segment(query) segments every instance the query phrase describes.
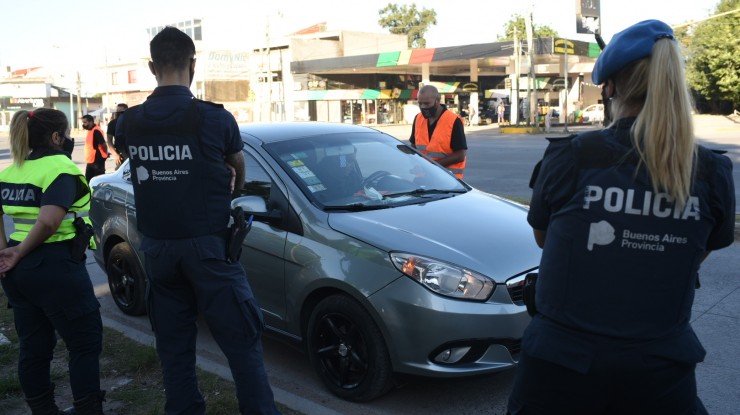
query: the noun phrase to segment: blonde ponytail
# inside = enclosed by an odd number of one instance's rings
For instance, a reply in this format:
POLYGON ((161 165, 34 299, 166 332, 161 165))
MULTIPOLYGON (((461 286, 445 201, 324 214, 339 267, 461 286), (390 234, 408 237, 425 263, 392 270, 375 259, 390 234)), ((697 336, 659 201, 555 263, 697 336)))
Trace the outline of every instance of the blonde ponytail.
POLYGON ((640 155, 650 174, 654 191, 662 190, 671 195, 679 207, 683 207, 690 196, 693 166, 696 150, 694 138, 692 114, 693 104, 687 87, 682 56, 677 42, 670 39, 660 39, 654 46, 647 74, 647 90, 644 106, 634 123, 633 138, 640 155))
POLYGON ((690 196, 694 158, 696 151, 694 139, 692 113, 693 105, 686 82, 682 57, 679 46, 676 41, 670 38, 662 38, 655 42, 651 55, 638 61, 623 69, 614 76, 616 94, 611 105, 615 120, 633 114, 637 114, 636 120, 632 128, 632 139, 641 161, 646 167, 655 191, 668 193, 680 208, 684 206, 690 196))
POLYGON ((19 110, 13 116, 10 125, 10 140, 11 154, 13 158, 13 162, 20 168, 28 156, 31 150, 29 146, 29 129, 28 124, 34 112, 19 110))

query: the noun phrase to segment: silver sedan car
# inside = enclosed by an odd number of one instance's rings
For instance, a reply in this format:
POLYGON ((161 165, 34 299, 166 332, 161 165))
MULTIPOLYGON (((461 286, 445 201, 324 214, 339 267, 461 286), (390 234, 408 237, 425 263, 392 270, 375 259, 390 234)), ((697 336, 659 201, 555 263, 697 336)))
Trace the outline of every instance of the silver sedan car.
MULTIPOLYGON (((318 375, 334 394, 352 401, 369 401, 391 390, 397 373, 450 378, 496 372, 515 367, 523 331, 530 320, 522 301, 523 282, 527 274, 536 272, 541 255, 526 221, 526 209, 516 203, 474 189, 403 142, 376 129, 344 124, 310 123, 287 123, 241 126, 247 169, 244 190, 231 202, 253 216, 252 229, 245 239, 240 260, 264 315, 268 331, 292 340, 304 347, 318 375)), ((118 171, 92 179, 93 201, 91 212, 98 248, 94 257, 108 275, 112 296, 123 313, 144 314, 146 279, 143 270, 129 168, 126 163, 118 171)), ((187 205, 162 207, 187 210, 187 205)))

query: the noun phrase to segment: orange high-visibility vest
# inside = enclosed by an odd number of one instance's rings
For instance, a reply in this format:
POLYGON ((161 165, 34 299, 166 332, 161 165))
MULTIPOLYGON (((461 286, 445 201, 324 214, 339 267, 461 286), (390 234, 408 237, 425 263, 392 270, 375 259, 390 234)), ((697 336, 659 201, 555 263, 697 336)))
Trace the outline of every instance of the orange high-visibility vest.
MULTIPOLYGON (((95 158, 96 150, 94 147, 94 132, 99 131, 104 139, 105 135, 99 125, 95 125, 93 129, 88 130, 84 149, 85 161, 87 164, 91 164, 95 162, 95 158)), ((103 146, 104 145, 98 145, 98 149, 100 152, 103 158, 108 159, 108 154, 103 146)))
MULTIPOLYGON (((451 146, 451 139, 453 128, 457 115, 448 110, 444 110, 440 116, 431 138, 429 136, 427 119, 418 114, 415 119, 415 145, 418 150, 435 161, 455 153, 451 146)), ((461 162, 452 164, 445 167, 459 178, 463 178, 466 162, 466 158, 461 162)))

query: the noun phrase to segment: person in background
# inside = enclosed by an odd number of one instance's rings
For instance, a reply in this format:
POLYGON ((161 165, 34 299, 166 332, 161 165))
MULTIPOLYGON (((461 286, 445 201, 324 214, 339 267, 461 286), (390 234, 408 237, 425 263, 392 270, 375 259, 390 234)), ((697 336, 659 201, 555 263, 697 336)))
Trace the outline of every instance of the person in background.
POLYGON ((116 138, 123 137, 127 145, 135 200, 138 229, 143 236, 141 245, 149 283, 148 310, 156 340, 156 348, 161 362, 166 398, 164 413, 169 414, 204 414, 206 404, 199 390, 195 368, 198 314, 203 315, 214 338, 228 360, 235 385, 241 414, 278 414, 264 365, 261 338, 264 328, 264 320, 240 261, 227 259, 231 195, 243 187, 245 174, 244 147, 235 118, 220 105, 195 99, 190 90, 196 63, 194 42, 188 35, 174 27, 166 27, 150 41, 151 60, 148 65, 158 85, 143 104, 129 108, 117 121, 116 138), (149 157, 154 144, 169 151, 169 157, 149 157), (162 209, 174 204, 188 209, 162 209))
POLYGON ((502 99, 498 104, 497 111, 497 122, 500 126, 504 121, 505 107, 502 99))
POLYGON ((410 144, 431 159, 448 169, 459 178, 463 179, 466 162, 467 144, 462 120, 454 113, 441 103, 441 96, 434 85, 425 85, 419 91, 417 99, 421 112, 415 116, 410 138, 410 144))
POLYGON ((519 364, 508 405, 511 414, 671 414, 707 414, 697 394, 695 367, 706 354, 689 322, 700 265, 710 252, 734 243, 735 209, 734 187, 731 160, 696 144, 692 119, 692 104, 684 72, 684 57, 669 25, 657 20, 645 20, 617 33, 598 58, 591 77, 604 88, 613 120, 606 129, 584 133, 571 139, 555 140, 548 146, 535 182, 528 220, 543 251, 535 290, 534 317, 524 333, 519 364))
POLYGON ((115 138, 116 124, 118 119, 125 111, 128 107, 128 105, 124 103, 118 103, 112 118, 107 127, 107 133, 106 135, 108 148, 114 159, 116 168, 117 170, 127 158, 127 152, 122 137, 115 138))
POLYGON ((545 117, 545 132, 549 133, 551 129, 552 119, 555 110, 553 109, 548 109, 548 110, 545 117))
POLYGON ((22 110, 15 113, 10 123, 10 144, 13 163, 0 173, 0 214, 12 216, 15 231, 6 239, 4 227, 0 227, 0 281, 13 311, 15 326, 19 339, 18 378, 32 415, 72 413, 79 415, 101 414, 105 392, 100 390, 99 356, 102 350, 102 325, 98 302, 86 267, 84 250, 92 244, 89 234, 78 234, 76 221, 89 227, 88 213, 91 196, 87 181, 71 158, 74 143, 68 136, 67 116, 56 109, 40 108, 30 112, 22 110), (55 402, 53 384, 50 377, 51 363, 57 339, 56 332, 61 336, 69 354, 68 363, 69 376, 76 412, 60 411, 55 402))
POLYGON ((93 116, 87 114, 82 117, 82 127, 88 131, 87 134, 84 149, 84 153, 86 165, 85 177, 88 183, 94 177, 105 173, 105 163, 108 156, 108 149, 102 129, 95 122, 93 116))

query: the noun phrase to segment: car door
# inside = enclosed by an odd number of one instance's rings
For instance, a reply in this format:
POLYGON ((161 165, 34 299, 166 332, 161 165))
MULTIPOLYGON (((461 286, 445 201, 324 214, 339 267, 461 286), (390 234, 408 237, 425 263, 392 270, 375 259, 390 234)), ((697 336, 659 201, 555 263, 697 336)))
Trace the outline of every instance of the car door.
POLYGON ((284 330, 286 326, 285 271, 285 262, 284 257, 289 219, 293 214, 293 220, 298 220, 288 205, 285 195, 285 187, 269 166, 260 156, 253 153, 249 147, 245 147, 245 155, 246 169, 244 189, 240 195, 258 196, 264 198, 268 211, 279 212, 281 217, 271 221, 252 221, 252 227, 243 244, 243 249, 240 260, 246 272, 248 280, 265 318, 265 323, 275 329, 284 330))

